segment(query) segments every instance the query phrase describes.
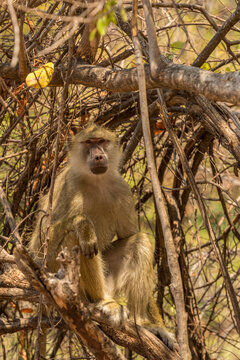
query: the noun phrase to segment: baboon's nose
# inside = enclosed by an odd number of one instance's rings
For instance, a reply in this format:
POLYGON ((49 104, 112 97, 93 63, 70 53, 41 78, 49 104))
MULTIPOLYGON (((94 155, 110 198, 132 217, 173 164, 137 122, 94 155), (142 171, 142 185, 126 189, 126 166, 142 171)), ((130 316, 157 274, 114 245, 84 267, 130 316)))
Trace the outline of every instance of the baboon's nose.
POLYGON ((96 155, 95 158, 96 161, 103 161, 103 159, 104 159, 102 155, 96 155))

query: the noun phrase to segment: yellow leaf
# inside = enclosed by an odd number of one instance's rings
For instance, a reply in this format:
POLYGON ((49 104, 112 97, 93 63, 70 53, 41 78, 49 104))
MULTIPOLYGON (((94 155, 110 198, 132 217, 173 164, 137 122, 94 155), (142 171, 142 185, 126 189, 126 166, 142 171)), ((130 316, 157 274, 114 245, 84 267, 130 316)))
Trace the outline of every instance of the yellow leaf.
POLYGON ((33 72, 28 74, 25 81, 26 81, 27 86, 30 86, 36 88, 43 88, 45 87, 51 82, 54 71, 54 64, 51 62, 48 63, 42 66, 37 70, 33 72))

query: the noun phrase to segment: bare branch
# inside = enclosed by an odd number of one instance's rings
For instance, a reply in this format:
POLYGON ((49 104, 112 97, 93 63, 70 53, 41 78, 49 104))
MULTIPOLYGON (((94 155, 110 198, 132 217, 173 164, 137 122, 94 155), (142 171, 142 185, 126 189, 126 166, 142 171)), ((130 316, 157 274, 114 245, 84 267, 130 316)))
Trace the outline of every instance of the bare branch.
MULTIPOLYGON (((161 87, 165 87, 204 95, 208 99, 212 101, 224 101, 237 105, 240 101, 240 76, 239 72, 228 72, 224 74, 210 72, 202 70, 198 68, 184 65, 172 64, 166 66, 163 71, 159 71, 156 78, 153 80, 150 75, 150 70, 149 66, 145 65, 146 81, 146 85, 147 89, 155 89, 161 87)), ((136 69, 113 70, 91 65, 78 65, 73 70, 69 82, 70 84, 83 85, 90 87, 94 87, 113 92, 129 92, 138 90, 138 82, 136 69)), ((62 77, 67 70, 63 68, 56 68, 54 72, 53 78, 49 86, 63 86, 63 79, 62 77)), ((17 72, 13 71, 8 65, 0 65, 0 75, 5 79, 18 79, 17 72)))
POLYGON ((151 76, 152 76, 154 80, 158 75, 159 69, 164 69, 169 62, 169 60, 164 57, 160 52, 157 41, 156 31, 155 30, 153 14, 151 5, 149 1, 145 0, 143 0, 143 6, 147 27, 148 38, 149 44, 149 50, 150 62, 151 76))
POLYGON ((178 334, 178 338, 180 349, 181 358, 186 360, 191 359, 190 351, 188 343, 187 320, 187 315, 185 311, 184 295, 181 274, 178 262, 178 257, 176 251, 167 213, 164 204, 164 200, 157 173, 155 163, 148 113, 146 90, 146 86, 144 68, 142 59, 141 48, 137 35, 137 1, 134 1, 134 5, 135 10, 133 13, 133 34, 132 38, 135 50, 137 71, 138 72, 140 104, 143 133, 148 163, 148 167, 152 182, 153 190, 157 208, 163 231, 164 240, 168 258, 168 262, 171 275, 171 287, 175 301, 177 316, 178 334))
POLYGON ((223 24, 219 29, 212 39, 209 41, 207 45, 198 56, 195 60, 192 65, 197 67, 201 67, 205 61, 206 61, 217 46, 223 39, 225 36, 240 19, 240 5, 238 2, 237 8, 223 24))
MULTIPOLYGON (((223 257, 218 244, 212 225, 210 221, 202 198, 187 160, 186 156, 181 147, 178 139, 172 128, 172 126, 167 113, 167 109, 163 97, 162 92, 158 89, 159 101, 163 110, 163 117, 164 123, 167 129, 173 143, 179 155, 184 170, 188 178, 189 183, 196 198, 199 208, 201 214, 211 242, 216 257, 219 263, 220 267, 225 283, 233 308, 238 332, 240 333, 240 310, 230 277, 223 259, 223 257)), ((202 104, 205 102, 204 98, 198 96, 197 101, 202 104)))
MULTIPOLYGON (((36 329, 38 322, 38 317, 33 317, 29 318, 21 318, 10 320, 2 320, 1 318, 0 327, 0 335, 12 333, 17 332, 23 330, 31 330, 36 329)), ((43 317, 42 319, 41 326, 43 329, 46 328, 51 328, 53 327, 62 329, 66 328, 66 326, 60 317, 56 318, 51 318, 51 321, 48 317, 43 317)))
POLYGON ((13 1, 11 0, 7 0, 9 12, 11 17, 12 22, 14 31, 14 41, 15 39, 14 46, 13 54, 12 58, 10 67, 11 66, 13 68, 17 65, 18 61, 18 57, 20 48, 20 33, 19 26, 17 18, 13 5, 13 1))
POLYGON ((15 253, 16 263, 36 289, 46 296, 49 302, 54 304, 70 328, 81 337, 84 343, 97 356, 101 356, 105 355, 107 359, 125 359, 112 342, 90 319, 92 319, 100 323, 102 328, 116 343, 130 348, 143 356, 147 354, 148 360, 154 360, 156 359, 163 360, 167 357, 170 360, 179 359, 177 353, 174 353, 152 334, 129 321, 123 329, 113 329, 107 319, 94 307, 86 308, 81 301, 78 294, 79 270, 79 258, 77 250, 74 250, 71 255, 65 250, 59 255, 64 265, 56 275, 48 273, 38 267, 30 257, 22 245, 18 245, 15 253))
POLYGON ((26 49, 24 40, 23 29, 24 18, 24 14, 23 13, 20 22, 19 35, 20 39, 19 50, 19 71, 20 79, 23 81, 25 81, 26 76, 27 76, 30 71, 30 70, 28 67, 28 62, 26 49))
POLYGON ((12 212, 8 202, 5 194, 0 184, 0 200, 2 204, 11 229, 13 234, 13 236, 16 242, 21 242, 21 238, 17 230, 16 229, 16 224, 12 214, 12 212))

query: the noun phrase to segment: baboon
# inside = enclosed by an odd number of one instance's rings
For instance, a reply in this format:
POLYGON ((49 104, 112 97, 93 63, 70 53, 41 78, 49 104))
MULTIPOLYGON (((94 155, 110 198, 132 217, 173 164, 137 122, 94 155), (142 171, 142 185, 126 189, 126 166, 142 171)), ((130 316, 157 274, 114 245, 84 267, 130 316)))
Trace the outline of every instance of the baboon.
MULTIPOLYGON (((118 168, 120 153, 116 137, 112 132, 94 124, 77 134, 72 142, 68 165, 57 177, 54 188, 50 234, 47 256, 47 266, 52 273, 58 271, 56 257, 62 247, 66 246, 71 249, 74 245, 79 245, 81 251, 80 268, 81 273, 80 290, 89 302, 94 302, 112 321, 113 327, 123 324, 129 313, 138 323, 146 327, 161 339, 173 350, 175 343, 174 337, 166 329, 164 325, 153 296, 154 281, 153 258, 153 253, 150 241, 146 234, 139 232, 132 194, 129 187, 120 174, 118 168), (127 299, 127 310, 117 303, 117 299, 123 296, 127 299)), ((39 256, 43 252, 45 235, 47 224, 47 217, 40 212, 30 245, 31 252, 39 256)), ((48 194, 40 202, 40 209, 46 210, 48 203, 48 194)))

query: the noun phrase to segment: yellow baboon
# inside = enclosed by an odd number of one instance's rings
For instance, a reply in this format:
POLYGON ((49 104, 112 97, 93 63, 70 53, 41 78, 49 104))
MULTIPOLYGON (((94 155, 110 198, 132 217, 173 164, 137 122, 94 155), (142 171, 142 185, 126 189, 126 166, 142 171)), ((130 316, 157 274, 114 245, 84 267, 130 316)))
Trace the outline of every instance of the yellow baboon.
MULTIPOLYGON (((145 326, 160 338, 172 349, 175 341, 173 336, 166 330, 153 297, 154 280, 153 261, 153 253, 150 241, 146 234, 139 232, 132 194, 128 185, 120 175, 118 169, 120 154, 116 138, 112 132, 103 128, 92 125, 75 136, 71 148, 68 165, 57 177, 54 190, 52 220, 51 218, 50 238, 47 255, 47 266, 53 272, 57 271, 56 257, 62 247, 66 246, 71 249, 74 245, 79 245, 81 250, 80 268, 81 274, 80 289, 89 302, 94 302, 112 321, 113 327, 123 324, 128 315, 128 311, 115 300, 123 295, 127 300, 127 307, 130 313, 136 319, 138 324, 145 326)), ((40 213, 32 238, 30 246, 32 253, 39 256, 43 252, 47 218, 40 213)), ((47 210, 48 194, 40 201, 40 209, 47 210)))

